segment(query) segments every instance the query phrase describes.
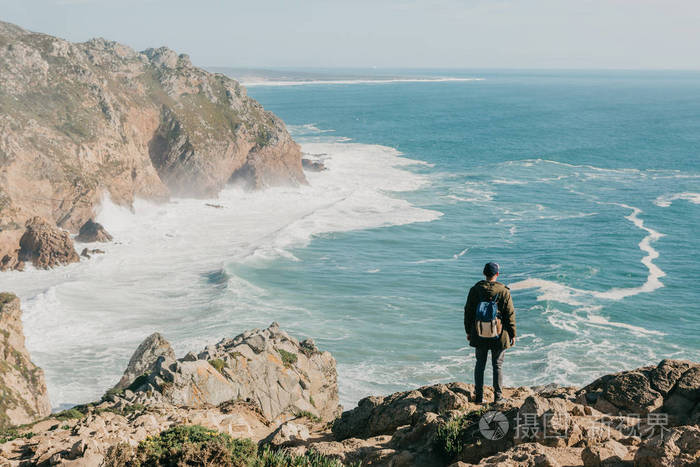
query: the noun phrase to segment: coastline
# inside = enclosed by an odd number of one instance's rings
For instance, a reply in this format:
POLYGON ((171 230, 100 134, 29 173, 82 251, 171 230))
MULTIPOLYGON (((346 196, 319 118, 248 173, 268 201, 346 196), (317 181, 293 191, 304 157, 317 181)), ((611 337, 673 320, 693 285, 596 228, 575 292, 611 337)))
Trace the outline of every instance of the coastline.
MULTIPOLYGON (((54 406, 64 408, 95 399, 120 372, 129 350, 155 327, 171 335, 175 349, 185 352, 230 331, 260 326, 276 318, 289 328, 325 339, 333 339, 332 331, 314 326, 312 316, 300 320, 296 314, 313 312, 290 306, 240 275, 239 268, 262 268, 274 261, 296 261, 295 252, 319 235, 434 220, 440 213, 417 208, 393 194, 416 189, 428 182, 421 176, 405 171, 405 167, 421 162, 404 158, 393 148, 345 142, 303 143, 305 153, 323 154, 328 171, 307 174, 309 186, 271 188, 256 193, 230 186, 213 199, 175 199, 163 205, 136 199, 133 211, 104 200, 96 220, 106 226, 116 239, 100 246, 107 254, 54 270, 29 269, 23 272, 5 272, 3 286, 22 297, 27 345, 38 364, 45 369, 54 406), (212 241, 201 243, 205 228, 212 241), (75 355, 82 355, 77 365, 75 355)), ((95 245, 77 243, 78 250, 95 245)))

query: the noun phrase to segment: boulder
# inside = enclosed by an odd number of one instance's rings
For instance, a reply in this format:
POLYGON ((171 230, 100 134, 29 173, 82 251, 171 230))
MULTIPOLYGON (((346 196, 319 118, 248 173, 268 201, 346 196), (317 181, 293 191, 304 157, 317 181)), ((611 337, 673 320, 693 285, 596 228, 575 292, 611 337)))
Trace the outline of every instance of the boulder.
POLYGON ((618 442, 613 440, 609 440, 604 443, 592 445, 587 447, 582 451, 581 456, 584 466, 585 467, 598 467, 619 465, 626 457, 628 453, 627 448, 618 442))
POLYGON ((176 360, 171 352, 159 355, 153 364, 154 353, 146 359, 150 373, 139 387, 132 387, 134 394, 128 399, 132 402, 151 403, 152 399, 180 406, 201 407, 220 404, 230 400, 246 400, 255 403, 269 421, 281 421, 300 412, 308 412, 325 421, 333 420, 339 413, 337 378, 335 360, 330 353, 321 351, 315 347, 302 346, 299 342, 280 329, 276 322, 266 329, 248 331, 234 338, 224 339, 215 345, 208 346, 197 354, 189 353, 184 357, 176 360))
POLYGON ((679 378, 675 388, 673 390, 672 394, 677 394, 688 400, 695 402, 700 402, 700 366, 695 366, 690 368, 679 378))
POLYGON ((26 224, 26 229, 20 240, 19 261, 31 261, 35 267, 45 269, 80 261, 80 259, 75 249, 72 241, 68 233, 53 226, 40 217, 37 216, 30 219, 26 224))
POLYGON ((136 379, 144 375, 148 375, 154 370, 159 359, 161 357, 171 360, 175 360, 175 354, 170 344, 161 334, 156 332, 147 337, 138 347, 132 356, 122 377, 114 388, 118 390, 126 388, 133 384, 136 379))
POLYGON ((77 241, 85 243, 100 242, 109 242, 113 240, 113 238, 100 223, 95 222, 91 219, 82 225, 76 238, 77 241))
POLYGON ((694 362, 679 360, 663 359, 649 374, 650 381, 653 388, 660 392, 665 398, 670 392, 683 374, 689 369, 698 366, 694 362))
POLYGON ((291 421, 287 421, 282 424, 267 437, 262 442, 262 444, 269 444, 275 448, 290 447, 301 443, 309 439, 310 435, 309 430, 305 425, 295 423, 291 421))
POLYGON ((0 355, 2 359, 0 363, 0 431, 9 426, 29 423, 50 414, 51 408, 43 371, 32 362, 25 346, 21 315, 20 300, 11 293, 0 293, 0 355))
POLYGON ((650 438, 643 441, 634 457, 634 465, 640 467, 669 467, 692 466, 700 465, 700 428, 696 426, 680 426, 661 432, 650 438))
POLYGON ((569 413, 569 406, 565 400, 560 398, 546 398, 539 395, 533 395, 528 397, 518 411, 515 429, 514 440, 516 444, 534 441, 551 446, 573 446, 582 439, 582 430, 569 413))
POLYGON ((589 404, 602 412, 616 415, 622 413, 644 415, 655 411, 662 407, 664 400, 663 395, 652 387, 649 377, 651 372, 651 368, 647 367, 604 376, 585 387, 579 392, 579 401, 589 404))
POLYGON ((665 359, 654 367, 646 367, 601 377, 578 392, 578 401, 593 407, 601 412, 614 415, 625 414, 644 416, 656 412, 665 412, 669 417, 669 426, 681 425, 695 421, 693 413, 700 400, 700 364, 684 360, 675 360, 665 359))
POLYGON ((422 387, 415 390, 395 393, 386 397, 372 396, 360 400, 357 407, 349 411, 344 412, 333 424, 332 431, 337 441, 353 437, 362 438, 393 433, 398 427, 408 425, 414 427, 421 421, 426 413, 441 414, 450 411, 466 411, 477 408, 473 403, 475 399, 475 394, 473 386, 462 383, 450 383, 422 387))

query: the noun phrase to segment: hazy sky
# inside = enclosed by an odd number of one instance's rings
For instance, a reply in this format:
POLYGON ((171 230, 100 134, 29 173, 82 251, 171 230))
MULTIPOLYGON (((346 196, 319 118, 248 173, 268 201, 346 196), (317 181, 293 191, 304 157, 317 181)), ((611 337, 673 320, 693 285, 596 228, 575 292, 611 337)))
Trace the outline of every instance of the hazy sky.
POLYGON ((180 52, 189 53, 196 65, 247 67, 372 67, 523 68, 645 68, 700 69, 700 0, 347 0, 259 0, 253 1, 223 0, 0 0, 0 19, 18 24, 23 27, 77 41, 99 36, 125 43, 139 50, 164 44, 180 52))

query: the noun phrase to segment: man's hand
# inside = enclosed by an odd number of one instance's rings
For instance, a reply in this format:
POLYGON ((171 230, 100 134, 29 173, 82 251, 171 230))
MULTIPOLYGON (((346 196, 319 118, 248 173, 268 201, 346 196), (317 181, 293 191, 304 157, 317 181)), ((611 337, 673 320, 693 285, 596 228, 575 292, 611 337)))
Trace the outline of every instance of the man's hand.
POLYGON ((513 346, 515 345, 515 340, 516 340, 514 337, 510 339, 510 343, 512 347, 513 346))

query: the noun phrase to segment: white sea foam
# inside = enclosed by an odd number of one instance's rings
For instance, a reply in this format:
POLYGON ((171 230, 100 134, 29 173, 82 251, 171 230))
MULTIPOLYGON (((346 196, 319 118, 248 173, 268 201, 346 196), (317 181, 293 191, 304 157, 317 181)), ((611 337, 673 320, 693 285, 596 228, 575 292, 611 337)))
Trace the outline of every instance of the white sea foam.
POLYGON ((292 86, 315 85, 342 85, 365 84, 381 84, 404 83, 431 83, 454 82, 462 82, 483 81, 485 78, 467 78, 444 77, 440 78, 404 78, 382 79, 351 79, 329 80, 269 80, 264 79, 247 81, 240 83, 248 87, 257 86, 292 86))
POLYGON ((163 205, 137 199, 133 211, 105 200, 96 219, 112 233, 116 242, 101 245, 107 254, 51 271, 33 270, 3 274, 3 288, 15 291, 23 300, 28 348, 36 362, 45 369, 53 406, 94 400, 116 381, 138 343, 155 330, 165 333, 180 354, 224 337, 280 319, 288 330, 303 329, 319 339, 343 339, 344 331, 322 317, 309 319, 310 311, 294 307, 236 274, 236 267, 256 268, 275 258, 295 259, 294 249, 306 245, 314 236, 327 233, 431 221, 442 215, 438 212, 419 208, 390 194, 414 190, 428 184, 428 178, 405 169, 416 162, 403 157, 397 150, 382 146, 349 143, 303 144, 304 152, 326 154, 327 171, 308 174, 309 186, 274 188, 259 192, 249 192, 233 187, 225 189, 216 200, 177 199, 163 205), (224 207, 218 210, 205 205, 212 201, 224 207))
POLYGON ((685 200, 691 203, 696 204, 700 204, 700 193, 688 192, 681 193, 669 194, 662 195, 656 198, 654 202, 657 206, 662 207, 669 207, 674 201, 679 200, 685 200))
POLYGON ((603 203, 599 204, 613 204, 633 211, 626 218, 638 228, 648 233, 638 244, 640 250, 647 254, 640 261, 649 270, 646 282, 639 287, 614 288, 607 291, 596 291, 580 289, 564 285, 554 281, 532 278, 517 282, 511 285, 511 289, 516 290, 535 288, 539 289, 541 294, 537 300, 552 300, 575 306, 584 305, 582 298, 586 296, 610 300, 619 300, 642 293, 648 293, 664 286, 660 280, 666 273, 653 262, 660 254, 651 246, 652 242, 663 236, 660 232, 645 226, 643 221, 639 216, 642 212, 639 208, 619 203, 603 203))

